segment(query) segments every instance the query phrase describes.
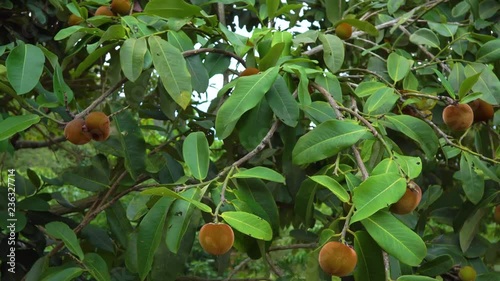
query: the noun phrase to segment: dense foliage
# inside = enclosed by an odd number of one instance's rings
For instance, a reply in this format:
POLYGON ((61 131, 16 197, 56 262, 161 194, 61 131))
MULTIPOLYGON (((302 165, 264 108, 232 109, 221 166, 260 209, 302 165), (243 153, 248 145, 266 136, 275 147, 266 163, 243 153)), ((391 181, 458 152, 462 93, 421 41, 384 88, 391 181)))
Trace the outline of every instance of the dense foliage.
POLYGON ((361 1, 321 0, 295 1, 264 0, 137 0, 133 2, 102 0, 0 0, 0 156, 1 160, 0 253, 2 280, 234 280, 316 280, 397 281, 457 280, 463 266, 480 281, 500 280, 500 209, 494 207, 500 204, 500 80, 500 2, 493 0, 388 0, 361 1), (208 226, 200 245, 197 236, 202 225, 215 221, 229 224, 235 235, 225 228, 211 239, 208 226), (358 261, 354 266, 338 266, 345 261, 358 261), (347 252, 347 260, 329 254, 347 252), (202 248, 224 255, 214 256, 203 252, 202 248), (346 277, 331 277, 321 269, 346 277), (235 244, 228 253, 225 240, 235 244), (319 255, 323 245, 331 245, 319 255), (89 117, 90 112, 105 112, 89 117))

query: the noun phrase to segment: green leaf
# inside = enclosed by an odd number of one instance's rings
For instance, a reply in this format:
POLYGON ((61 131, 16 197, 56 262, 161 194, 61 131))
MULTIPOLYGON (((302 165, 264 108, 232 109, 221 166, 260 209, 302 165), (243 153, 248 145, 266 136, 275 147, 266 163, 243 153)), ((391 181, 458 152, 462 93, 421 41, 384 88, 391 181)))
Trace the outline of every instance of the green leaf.
POLYGON ((440 81, 450 96, 450 97, 455 98, 455 94, 452 87, 450 83, 446 78, 440 71, 435 68, 433 68, 433 70, 439 78, 440 81))
POLYGON ((392 88, 385 87, 377 91, 367 99, 363 109, 363 112, 374 115, 384 114, 390 112, 399 98, 399 95, 395 94, 392 88))
POLYGON ((127 219, 126 212, 121 202, 122 201, 117 201, 112 205, 108 208, 105 209, 106 219, 107 219, 107 223, 112 234, 121 245, 125 248, 128 244, 128 240, 127 235, 133 230, 129 220, 127 219))
POLYGON ((366 136, 368 131, 365 127, 346 121, 332 120, 328 120, 318 126, 311 131, 299 138, 292 152, 292 158, 294 163, 298 165, 306 164, 321 160, 335 155, 342 150, 356 143, 357 141, 366 136))
POLYGON ((460 161, 460 170, 453 176, 462 182, 462 187, 467 198, 474 204, 478 204, 482 198, 484 194, 484 178, 478 175, 473 166, 473 163, 468 161, 468 160, 462 153, 460 161))
POLYGON ((295 200, 294 211, 299 219, 303 222, 306 227, 313 227, 314 223, 313 216, 315 208, 314 201, 316 196, 316 192, 320 185, 309 178, 307 178, 302 182, 296 195, 295 200))
MULTIPOLYGON (((486 176, 490 179, 497 182, 500 182, 500 178, 496 175, 494 171, 493 171, 488 167, 486 163, 479 159, 479 157, 475 155, 473 155, 467 152, 463 151, 462 153, 465 157, 468 163, 473 163, 475 167, 476 168, 480 169, 484 174, 486 176)), ((493 170, 495 166, 496 165, 493 165, 493 170)))
POLYGON ((182 0, 171 0, 167 1, 163 0, 151 0, 145 5, 144 12, 166 18, 180 18, 191 17, 200 15, 201 8, 197 6, 189 4, 182 0))
POLYGON ((122 45, 120 49, 120 62, 121 68, 125 76, 132 82, 137 80, 142 72, 144 63, 144 59, 147 49, 147 43, 145 37, 137 39, 133 38, 126 39, 122 45))
POLYGON ((369 217, 378 211, 398 201, 403 196, 406 191, 406 180, 399 174, 392 172, 390 173, 377 175, 373 175, 369 177, 357 187, 354 189, 352 199, 356 210, 351 219, 351 224, 369 217))
POLYGON ((489 63, 494 62, 500 60, 500 39, 495 39, 487 42, 480 47, 476 54, 476 61, 480 63, 489 63))
POLYGON ((255 167, 241 171, 232 175, 233 178, 258 178, 266 180, 271 181, 282 183, 285 183, 285 179, 282 175, 275 171, 266 167, 262 167, 258 166, 260 167, 255 167))
POLYGON ((308 105, 303 108, 304 112, 307 116, 314 124, 318 125, 324 122, 330 120, 335 119, 338 117, 337 116, 333 110, 333 108, 327 102, 321 101, 316 101, 308 105))
POLYGON ((9 54, 5 62, 5 65, 7 69, 7 77, 12 87, 18 95, 20 95, 27 93, 33 89, 38 83, 44 68, 45 57, 41 49, 31 44, 21 44, 13 49, 9 54))
POLYGON ((481 74, 482 73, 479 73, 475 74, 466 78, 460 85, 459 90, 459 98, 461 99, 465 97, 466 95, 478 81, 481 74))
POLYGON ((325 175, 318 175, 310 177, 310 179, 323 186, 330 190, 340 201, 344 202, 348 202, 351 200, 350 199, 349 195, 343 186, 334 179, 332 177, 325 175))
POLYGON ((289 90, 283 77, 282 76, 278 76, 275 82, 269 90, 265 95, 267 101, 272 110, 278 119, 288 126, 293 127, 297 125, 299 117, 299 107, 296 101, 289 90))
POLYGON ((24 277, 26 281, 37 281, 41 280, 42 275, 49 266, 49 258, 47 255, 40 257, 32 266, 24 277))
MULTIPOLYGON (((151 36, 148 40, 153 61, 155 68, 159 75, 163 85, 172 99, 184 109, 187 107, 191 100, 192 85, 191 84, 191 76, 187 68, 186 62, 181 52, 170 43, 158 36, 151 36)), ((155 1, 165 3, 167 2, 155 1)), ((153 3, 152 1, 147 4, 153 3)))
POLYGON ((85 71, 94 64, 97 60, 98 59, 108 53, 111 49, 115 48, 118 43, 113 43, 100 47, 88 55, 77 67, 74 73, 73 74, 74 77, 78 77, 82 75, 84 71, 85 71))
POLYGON ((153 195, 162 196, 166 196, 177 199, 180 199, 188 202, 204 212, 211 213, 212 211, 211 207, 205 204, 198 201, 182 195, 184 193, 178 193, 173 191, 166 187, 157 187, 153 188, 150 188, 145 190, 140 193, 142 194, 153 195))
POLYGON ((417 118, 410 116, 406 115, 388 116, 388 115, 384 117, 390 122, 389 127, 402 133, 412 139, 420 145, 426 156, 430 158, 434 158, 437 152, 438 148, 438 141, 437 137, 432 129, 428 124, 421 120, 417 118))
POLYGON ((401 155, 395 152, 394 153, 394 158, 395 162, 399 165, 399 167, 406 175, 410 180, 419 176, 422 170, 422 161, 420 157, 416 157, 401 155))
POLYGON ((269 20, 272 20, 276 15, 276 10, 277 12, 279 5, 280 7, 280 1, 278 0, 266 0, 267 15, 269 18, 269 20))
POLYGON ((405 0, 388 0, 387 5, 387 10, 390 15, 393 15, 405 2, 405 0))
POLYGON ((428 24, 431 29, 435 31, 441 35, 446 37, 450 37, 454 36, 458 29, 458 25, 456 24, 452 24, 438 23, 429 21, 428 24))
POLYGON ((111 280, 108 267, 105 260, 99 255, 95 253, 87 253, 85 256, 84 264, 87 268, 90 274, 98 281, 106 281, 111 280))
POLYGON ((336 101, 341 101, 342 99, 342 91, 339 80, 338 79, 334 74, 327 72, 323 74, 325 75, 317 75, 315 78, 315 82, 327 90, 333 97, 336 101))
POLYGON ((450 255, 446 254, 437 257, 429 261, 422 264, 418 269, 418 273, 424 275, 431 276, 435 276, 443 274, 447 272, 452 268, 454 264, 454 260, 453 259, 450 255))
POLYGON ((225 221, 227 223, 235 229, 242 233, 254 238, 263 240, 268 241, 272 240, 273 234, 272 229, 269 223, 260 217, 250 213, 237 211, 226 211, 220 215, 225 221))
POLYGON ((346 1, 342 0, 330 0, 324 2, 326 13, 327 18, 332 24, 335 23, 343 18, 343 14, 347 7, 347 5, 346 1))
POLYGON ((359 97, 361 98, 363 97, 370 96, 380 90, 387 89, 391 89, 384 84, 384 83, 373 81, 364 81, 359 84, 356 88, 354 93, 359 97))
POLYGON ((408 73, 409 72, 412 65, 413 65, 413 61, 409 60, 402 56, 397 54, 398 53, 393 52, 388 56, 387 63, 387 67, 389 75, 393 80, 395 82, 402 80, 408 73))
POLYGON ((366 231, 358 231, 354 233, 354 249, 357 254, 358 258, 358 262, 356 268, 354 272, 354 276, 355 280, 372 281, 376 281, 385 280, 384 262, 383 261, 382 250, 373 239, 366 231))
POLYGON ((273 45, 269 51, 263 56, 259 63, 259 70, 264 71, 276 65, 280 58, 282 54, 285 47, 285 43, 284 42, 280 42, 273 45))
POLYGON ((209 158, 210 154, 208 142, 203 132, 193 132, 188 135, 184 141, 182 150, 184 159, 187 165, 195 178, 201 181, 206 178, 208 172, 210 160, 209 158))
POLYGON ((418 266, 426 256, 427 251, 426 246, 421 237, 415 233, 400 221, 387 211, 379 211, 370 217, 363 220, 361 222, 373 239, 377 242, 379 246, 389 254, 393 256, 403 263, 412 266, 418 266))
POLYGON ((54 68, 53 84, 53 88, 55 93, 57 96, 60 105, 61 104, 62 105, 66 103, 70 103, 73 99, 74 98, 74 94, 72 90, 67 84, 64 79, 63 73, 61 68, 58 63, 54 68))
POLYGON ((435 48, 440 48, 440 43, 439 39, 435 33, 429 29, 425 28, 421 28, 416 31, 410 37, 410 41, 415 44, 420 45, 424 45, 435 48))
MULTIPOLYGON (((144 138, 136 120, 134 118, 129 111, 124 111, 114 117, 114 124, 118 132, 121 132, 117 135, 119 142, 119 147, 116 148, 124 152, 125 166, 133 179, 137 178, 145 169, 146 163, 145 157, 146 153, 146 146, 144 138)), ((120 109, 114 109, 114 112, 118 111, 120 109)))
POLYGON ((42 279, 42 281, 71 281, 82 274, 85 271, 81 268, 77 267, 69 267, 71 268, 66 268, 55 272, 42 279))
POLYGON ((408 275, 405 275, 398 277, 399 278, 395 281, 438 281, 438 279, 433 278, 425 276, 408 275))
POLYGON ((231 95, 223 104, 217 113, 215 126, 218 137, 223 139, 230 135, 233 130, 236 123, 243 114, 257 105, 271 87, 277 78, 279 69, 278 67, 273 67, 262 73, 254 75, 241 77, 237 79, 235 87, 231 95))
POLYGON ((335 35, 319 33, 319 39, 323 45, 323 58, 325 63, 327 67, 332 73, 336 73, 341 68, 344 61, 345 52, 344 47, 343 41, 335 35))
POLYGON ((28 115, 11 116, 1 121, 0 122, 0 141, 7 139, 19 132, 21 132, 27 129, 33 125, 40 122, 40 116, 33 114, 26 114, 28 115))
POLYGON ((169 197, 161 197, 149 211, 138 226, 137 247, 137 261, 138 271, 141 281, 145 279, 151 269, 155 252, 159 245, 160 244, 164 225, 167 215, 169 209, 174 200, 169 197))
POLYGON ((463 253, 466 253, 469 249, 469 248, 477 233, 479 232, 481 220, 486 214, 486 212, 484 208, 478 210, 472 215, 467 218, 461 228, 459 234, 459 241, 460 247, 463 253))
POLYGON ((45 229, 48 234, 54 238, 62 240, 70 252, 74 254, 82 261, 84 260, 84 254, 81 248, 76 235, 74 231, 70 227, 64 223, 55 221, 57 222, 51 222, 45 225, 45 229))
MULTIPOLYGON (((335 22, 334 26, 336 26, 340 24, 341 23, 347 23, 360 30, 365 32, 369 35, 376 37, 379 35, 379 31, 377 30, 375 26, 368 22, 353 18, 346 18, 335 22)), ((329 2, 331 1, 326 1, 329 2)))
POLYGON ((172 205, 169 212, 166 223, 166 244, 168 248, 172 253, 177 254, 181 245, 182 240, 186 233, 191 222, 193 214, 195 210, 195 205, 190 202, 195 202, 199 203, 202 198, 203 194, 200 189, 196 188, 192 188, 183 192, 183 198, 190 200, 176 200, 172 205))
POLYGON ((380 162, 375 167, 370 174, 373 176, 376 175, 384 174, 396 171, 399 169, 398 165, 395 160, 391 158, 387 158, 385 159, 384 159, 380 162))
POLYGON ((496 75, 488 66, 484 64, 474 63, 469 63, 465 68, 465 76, 468 77, 472 76, 478 73, 482 73, 479 78, 472 88, 472 92, 480 92, 483 94, 481 99, 493 105, 497 105, 500 104, 500 95, 498 95, 498 89, 500 89, 500 83, 499 79, 496 75))

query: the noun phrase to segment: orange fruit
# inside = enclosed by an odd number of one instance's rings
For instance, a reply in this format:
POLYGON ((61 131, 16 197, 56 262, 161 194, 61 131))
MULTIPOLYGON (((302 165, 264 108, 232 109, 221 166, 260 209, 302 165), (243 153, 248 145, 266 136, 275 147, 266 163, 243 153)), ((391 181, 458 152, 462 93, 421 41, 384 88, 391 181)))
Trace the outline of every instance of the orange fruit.
POLYGON ((208 223, 204 225, 200 230, 198 238, 201 245, 204 250, 208 253, 215 255, 222 255, 228 252, 232 247, 234 243, 234 233, 232 229, 229 225, 222 223, 208 223))
POLYGON ((357 263, 357 255, 355 251, 350 247, 344 244, 339 242, 334 241, 327 243, 321 248, 318 259, 320 267, 328 274, 340 277, 345 276, 351 273, 354 269, 357 263))

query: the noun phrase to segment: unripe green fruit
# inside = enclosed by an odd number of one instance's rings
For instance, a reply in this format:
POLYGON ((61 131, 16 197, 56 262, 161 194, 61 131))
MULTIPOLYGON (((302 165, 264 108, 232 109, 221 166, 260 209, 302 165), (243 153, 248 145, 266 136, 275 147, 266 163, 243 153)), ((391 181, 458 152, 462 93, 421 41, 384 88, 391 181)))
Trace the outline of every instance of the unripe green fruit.
POLYGON ((458 274, 461 281, 475 281, 476 279, 477 274, 474 268, 470 266, 465 266, 461 268, 458 274))

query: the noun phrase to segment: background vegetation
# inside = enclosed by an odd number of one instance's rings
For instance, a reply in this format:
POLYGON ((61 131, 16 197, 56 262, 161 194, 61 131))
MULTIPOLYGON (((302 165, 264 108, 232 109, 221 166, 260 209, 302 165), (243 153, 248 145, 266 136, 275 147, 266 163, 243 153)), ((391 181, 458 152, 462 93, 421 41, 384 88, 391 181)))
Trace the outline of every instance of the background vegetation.
POLYGON ((477 281, 500 280, 500 229, 494 221, 494 207, 500 204, 500 142, 499 133, 500 3, 494 0, 282 1, 135 0, 129 14, 111 16, 93 15, 108 0, 21 0, 0 2, 0 144, 1 182, 8 187, 10 169, 15 169, 16 201, 16 274, 8 273, 8 188, 0 188, 0 254, 2 280, 242 280, 340 280, 326 275, 318 265, 318 252, 327 241, 342 241, 354 247, 359 259, 354 273, 342 280, 458 280, 458 269, 469 264, 478 272, 477 281), (111 136, 104 142, 93 141, 78 147, 64 138, 65 123, 99 110, 111 115, 111 136), (494 117, 476 121, 465 131, 453 131, 443 123, 442 112, 446 106, 481 99, 493 107, 494 117), (235 243, 231 253, 218 257, 207 254, 198 245, 197 230, 215 218, 230 224, 235 231, 235 243), (406 215, 392 214, 387 207, 399 200, 411 180, 420 186, 424 194, 416 210, 406 215), (355 27, 352 36, 344 41, 335 35, 335 27, 344 22, 355 27), (246 67, 256 67, 261 73, 238 78, 238 73, 246 67), (75 26, 67 24, 71 13, 82 19, 75 26), (236 33, 239 28, 248 31, 248 37, 236 33))

